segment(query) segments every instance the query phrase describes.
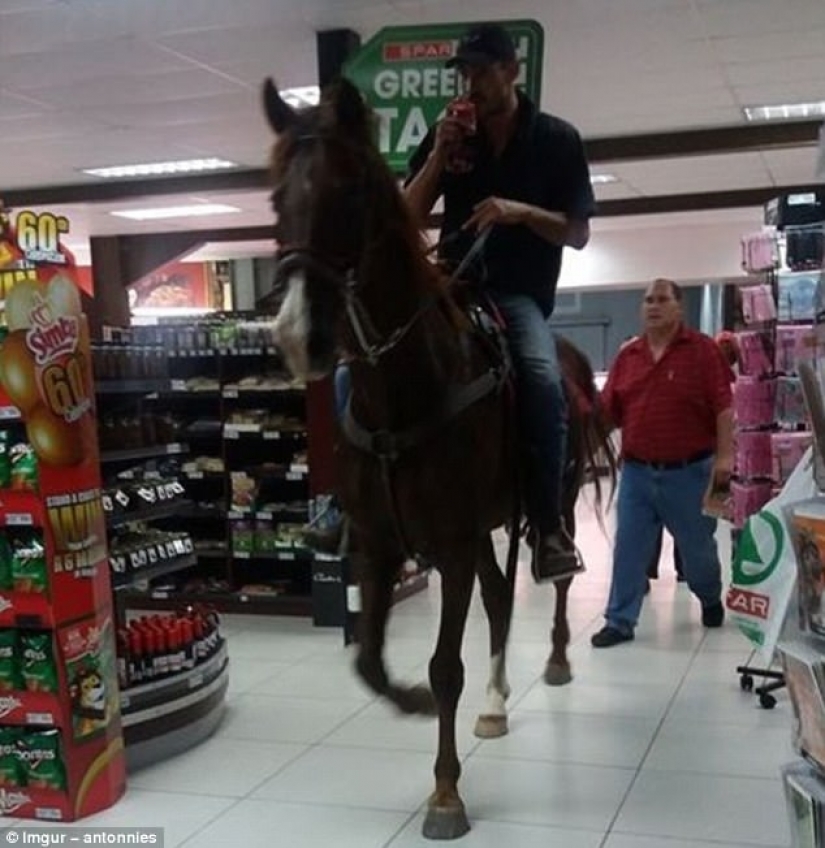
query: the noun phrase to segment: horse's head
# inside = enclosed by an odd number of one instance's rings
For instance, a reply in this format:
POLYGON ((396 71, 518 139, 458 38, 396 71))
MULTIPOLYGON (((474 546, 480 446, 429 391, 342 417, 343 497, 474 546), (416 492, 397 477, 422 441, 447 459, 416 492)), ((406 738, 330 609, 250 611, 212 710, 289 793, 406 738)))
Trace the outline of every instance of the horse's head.
POLYGON ((308 380, 330 373, 336 361, 348 288, 360 267, 367 234, 369 164, 377 154, 372 141, 371 115, 356 88, 344 80, 325 92, 319 106, 296 112, 284 101, 270 79, 266 81, 263 92, 266 115, 277 138, 272 152, 273 206, 277 219, 275 234, 278 245, 276 284, 277 298, 276 339, 293 374, 308 380))

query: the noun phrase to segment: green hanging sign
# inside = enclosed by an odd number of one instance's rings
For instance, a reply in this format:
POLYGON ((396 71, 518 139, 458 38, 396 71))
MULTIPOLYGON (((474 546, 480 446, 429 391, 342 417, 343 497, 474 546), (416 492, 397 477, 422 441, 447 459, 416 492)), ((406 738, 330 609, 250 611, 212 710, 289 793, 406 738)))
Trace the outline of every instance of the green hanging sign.
MULTIPOLYGON (((343 74, 360 89, 378 117, 378 144, 389 166, 398 173, 406 172, 409 157, 425 136, 428 128, 441 117, 447 104, 462 92, 458 70, 445 68, 445 63, 453 56, 459 39, 472 24, 471 22, 383 28, 344 65, 343 74)), ((513 37, 520 66, 518 84, 533 103, 540 104, 544 40, 544 30, 538 22, 530 20, 498 21, 513 37)))

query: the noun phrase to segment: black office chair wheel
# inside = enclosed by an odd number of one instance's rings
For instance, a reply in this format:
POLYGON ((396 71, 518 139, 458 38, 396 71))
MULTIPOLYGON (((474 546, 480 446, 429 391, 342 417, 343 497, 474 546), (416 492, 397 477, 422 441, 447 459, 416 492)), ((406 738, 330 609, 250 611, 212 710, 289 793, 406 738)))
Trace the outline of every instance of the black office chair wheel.
POLYGON ((742 674, 740 677, 740 687, 743 691, 748 692, 752 691, 754 686, 754 681, 753 677, 749 674, 742 674))
POLYGON ((759 701, 761 706, 765 709, 773 709, 776 705, 777 702, 775 697, 769 693, 762 693, 759 697, 759 701))

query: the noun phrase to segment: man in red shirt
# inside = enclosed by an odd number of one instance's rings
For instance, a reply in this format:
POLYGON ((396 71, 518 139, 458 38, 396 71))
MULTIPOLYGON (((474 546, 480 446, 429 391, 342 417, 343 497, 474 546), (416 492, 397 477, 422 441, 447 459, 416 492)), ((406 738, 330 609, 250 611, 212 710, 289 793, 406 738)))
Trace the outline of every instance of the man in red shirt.
POLYGON ((609 647, 632 639, 645 592, 647 568, 663 525, 670 531, 681 553, 685 577, 690 588, 701 602, 703 625, 718 628, 723 622, 721 571, 714 535, 715 521, 702 514, 702 502, 712 477, 718 486, 729 483, 733 459, 732 373, 713 339, 685 327, 682 321, 681 289, 672 281, 659 278, 646 290, 642 313, 645 333, 622 348, 615 359, 602 394, 603 405, 614 426, 621 428, 623 469, 617 504, 617 523, 611 588, 604 627, 590 639, 594 647, 609 647))

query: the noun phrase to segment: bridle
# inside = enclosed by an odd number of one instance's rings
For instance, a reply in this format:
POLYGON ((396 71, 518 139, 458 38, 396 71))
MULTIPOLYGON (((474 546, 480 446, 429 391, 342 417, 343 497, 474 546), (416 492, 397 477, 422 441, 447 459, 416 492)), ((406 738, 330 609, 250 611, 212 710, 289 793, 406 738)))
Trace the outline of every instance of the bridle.
MULTIPOLYGON (((343 294, 347 319, 359 349, 358 353, 348 358, 352 361, 362 361, 372 366, 377 366, 383 356, 398 346, 426 313, 442 296, 442 292, 435 292, 425 299, 409 320, 382 338, 358 292, 364 272, 364 261, 357 262, 348 260, 333 261, 307 243, 290 243, 281 246, 276 255, 276 280, 283 281, 296 272, 312 273, 316 278, 333 287, 343 294)), ((305 133, 295 139, 295 144, 320 143, 332 143, 347 144, 345 140, 321 133, 305 133)), ((365 211, 363 245, 368 244, 369 217, 365 211)), ((366 180, 362 180, 357 196, 364 197, 368 196, 366 180)), ((368 252, 362 249, 362 258, 368 252)))

